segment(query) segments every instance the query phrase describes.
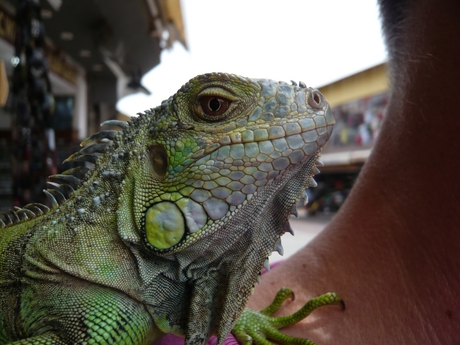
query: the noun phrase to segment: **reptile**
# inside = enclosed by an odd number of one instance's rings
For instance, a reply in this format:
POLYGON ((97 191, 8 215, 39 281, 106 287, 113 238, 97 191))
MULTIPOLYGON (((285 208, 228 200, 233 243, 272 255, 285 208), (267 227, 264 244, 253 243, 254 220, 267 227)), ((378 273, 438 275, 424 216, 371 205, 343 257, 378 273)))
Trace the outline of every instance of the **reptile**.
MULTIPOLYGON (((186 344, 204 344, 211 335, 216 334, 220 345, 231 330, 241 343, 270 344, 266 338, 286 344, 297 344, 299 340, 283 334, 277 328, 298 322, 319 306, 344 303, 335 293, 327 293, 311 300, 294 315, 283 317, 271 316, 292 293, 287 289, 281 290, 269 307, 260 311, 248 310, 245 305, 272 250, 283 251, 279 236, 290 230, 288 218, 307 188, 315 185, 319 153, 331 134, 335 122, 329 105, 319 91, 300 83, 247 78, 225 73, 209 73, 193 78, 159 106, 127 121, 109 120, 102 124, 109 127, 83 140, 81 149, 66 160, 85 164, 52 176, 45 192, 50 201, 50 207, 35 202, 0 215, 0 344, 151 344, 168 333, 184 336, 186 344)), ((306 339, 301 343, 314 344, 306 339)))

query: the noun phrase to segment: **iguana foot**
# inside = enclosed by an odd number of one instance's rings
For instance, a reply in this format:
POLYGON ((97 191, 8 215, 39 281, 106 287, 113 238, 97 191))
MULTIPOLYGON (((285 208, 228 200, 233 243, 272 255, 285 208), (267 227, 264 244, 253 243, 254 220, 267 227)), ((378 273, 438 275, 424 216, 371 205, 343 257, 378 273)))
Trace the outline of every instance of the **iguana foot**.
POLYGON ((293 298, 294 294, 289 288, 281 288, 278 292, 271 304, 263 310, 257 311, 246 308, 241 316, 238 320, 232 332, 241 344, 245 344, 268 345, 272 344, 268 339, 272 340, 285 345, 315 345, 315 343, 307 339, 297 338, 280 333, 279 329, 297 323, 309 315, 314 310, 321 306, 337 304, 341 305, 342 309, 345 309, 345 305, 341 298, 334 293, 327 293, 308 301, 305 305, 292 315, 280 317, 272 317, 271 315, 277 311, 285 300, 290 297, 293 298))

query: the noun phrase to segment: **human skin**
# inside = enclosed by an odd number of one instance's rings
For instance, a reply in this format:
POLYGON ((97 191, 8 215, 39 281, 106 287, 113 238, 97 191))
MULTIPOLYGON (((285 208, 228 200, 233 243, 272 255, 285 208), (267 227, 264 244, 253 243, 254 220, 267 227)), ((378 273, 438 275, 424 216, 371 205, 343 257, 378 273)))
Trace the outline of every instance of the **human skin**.
POLYGON ((257 309, 263 308, 281 286, 288 286, 296 293, 295 301, 286 303, 285 312, 293 312, 309 299, 327 291, 335 291, 345 300, 346 310, 331 306, 318 309, 302 322, 286 329, 286 333, 299 337, 305 337, 322 345, 335 344, 460 344, 460 143, 459 137, 460 124, 460 2, 445 0, 382 1, 384 22, 390 55, 392 93, 385 120, 374 148, 345 204, 322 233, 305 247, 264 276, 248 306, 257 309), (404 19, 400 22, 391 9, 395 2, 406 6, 404 19))

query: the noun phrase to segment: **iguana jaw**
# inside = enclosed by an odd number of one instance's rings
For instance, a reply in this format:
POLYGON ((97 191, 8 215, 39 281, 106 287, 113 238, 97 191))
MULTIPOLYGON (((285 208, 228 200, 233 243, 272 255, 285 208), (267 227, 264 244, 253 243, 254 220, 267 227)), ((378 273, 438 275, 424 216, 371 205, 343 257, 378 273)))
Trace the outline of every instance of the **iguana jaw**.
POLYGON ((292 209, 299 197, 309 185, 317 157, 315 154, 304 164, 293 167, 286 172, 287 178, 275 181, 256 196, 220 231, 213 236, 214 244, 208 248, 215 248, 215 251, 207 250, 197 262, 190 265, 188 272, 192 272, 193 288, 188 318, 187 338, 193 338, 199 333, 217 334, 220 339, 224 339, 231 330, 235 322, 243 310, 265 261, 273 250, 276 242, 284 232, 284 228, 292 209), (205 260, 207 269, 200 266, 205 260), (231 232, 232 236, 221 236, 231 232), (221 248, 225 249, 225 254, 221 254, 221 248), (215 261, 209 262, 213 256, 215 261))
MULTIPOLYGON (((218 231, 182 251, 163 258, 157 257, 154 265, 144 265, 144 260, 138 260, 139 269, 144 272, 143 276, 150 276, 151 283, 147 283, 143 299, 152 307, 151 312, 156 324, 166 333, 185 334, 188 344, 203 344, 209 335, 216 334, 221 339, 225 338, 242 312, 267 258, 273 250, 277 241, 283 233, 293 206, 309 185, 318 154, 315 154, 304 163, 290 168, 286 173, 287 178, 274 181, 259 193, 226 224, 218 231), (161 300, 157 294, 152 300, 149 286, 163 287, 161 300), (182 304, 187 299, 187 308, 182 304), (192 255, 199 252, 200 256, 192 255)), ((139 252, 136 256, 144 256, 139 252)))
MULTIPOLYGON (((297 170, 293 176, 285 183, 280 191, 268 202, 261 218, 262 222, 257 222, 257 226, 253 227, 251 231, 254 241, 260 241, 262 237, 267 245, 263 246, 248 246, 247 252, 247 259, 239 265, 237 265, 233 275, 230 279, 230 283, 233 291, 245 291, 245 295, 240 300, 240 313, 242 312, 254 286, 259 273, 256 269, 247 269, 247 272, 241 272, 241 268, 257 267, 262 268, 265 261, 274 249, 276 243, 285 231, 285 227, 292 210, 299 198, 309 186, 318 155, 315 155, 297 170), (254 248, 259 248, 258 252, 254 252, 254 248)), ((234 300, 227 300, 222 312, 222 321, 218 330, 219 339, 224 339, 226 335, 230 332, 234 324, 230 321, 240 315, 235 313, 234 300)))

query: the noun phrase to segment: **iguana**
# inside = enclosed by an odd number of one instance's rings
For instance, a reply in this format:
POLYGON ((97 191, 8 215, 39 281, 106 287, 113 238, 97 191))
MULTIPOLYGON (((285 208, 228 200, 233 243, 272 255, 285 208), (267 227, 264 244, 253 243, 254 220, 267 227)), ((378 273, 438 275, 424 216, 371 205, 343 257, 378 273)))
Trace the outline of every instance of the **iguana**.
POLYGON ((222 73, 210 73, 193 78, 159 106, 125 122, 109 120, 104 125, 119 126, 121 130, 103 130, 83 141, 81 150, 69 157, 66 161, 82 161, 93 168, 79 167, 51 177, 50 188, 44 191, 51 201, 51 208, 38 204, 30 204, 2 215, 0 235, 0 344, 151 344, 167 333, 184 335, 186 344, 204 344, 211 334, 217 334, 220 344, 233 328, 239 341, 268 344, 260 338, 267 337, 291 345, 296 341, 274 329, 297 322, 318 306, 342 303, 337 295, 329 293, 312 300, 293 316, 274 318, 269 317, 291 293, 283 289, 270 307, 260 312, 243 308, 272 249, 282 251, 280 236, 290 230, 288 218, 307 187, 316 185, 312 177, 319 170, 315 167, 320 150, 330 136, 335 121, 329 106, 319 91, 300 84, 248 78, 222 73))

